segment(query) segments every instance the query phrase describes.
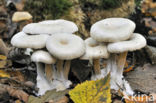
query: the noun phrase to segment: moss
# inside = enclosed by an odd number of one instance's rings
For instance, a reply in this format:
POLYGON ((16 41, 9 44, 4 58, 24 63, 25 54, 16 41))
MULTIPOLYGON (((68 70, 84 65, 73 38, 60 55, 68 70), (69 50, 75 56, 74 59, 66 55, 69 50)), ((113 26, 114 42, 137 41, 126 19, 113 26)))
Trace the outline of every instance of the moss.
MULTIPOLYGON (((90 11, 87 11, 87 14, 89 14, 89 16, 90 22, 89 20, 90 25, 91 25, 100 20, 111 17, 127 17, 131 14, 135 12, 135 4, 134 0, 130 0, 127 2, 122 3, 120 7, 113 9, 106 10, 94 9, 90 11)), ((90 28, 89 26, 88 28, 90 28)))
POLYGON ((140 7, 141 1, 144 1, 142 0, 135 0, 136 7, 140 7))
POLYGON ((124 2, 130 1, 128 0, 80 0, 81 3, 85 5, 85 4, 90 3, 88 4, 93 4, 95 6, 99 9, 111 9, 109 8, 113 9, 111 8, 116 8, 120 6, 122 6, 120 5, 124 2))
POLYGON ((72 3, 67 0, 27 0, 26 3, 25 10, 27 10, 34 16, 34 20, 37 21, 45 19, 56 19, 60 17, 66 13, 67 13, 69 9, 72 5, 72 3))

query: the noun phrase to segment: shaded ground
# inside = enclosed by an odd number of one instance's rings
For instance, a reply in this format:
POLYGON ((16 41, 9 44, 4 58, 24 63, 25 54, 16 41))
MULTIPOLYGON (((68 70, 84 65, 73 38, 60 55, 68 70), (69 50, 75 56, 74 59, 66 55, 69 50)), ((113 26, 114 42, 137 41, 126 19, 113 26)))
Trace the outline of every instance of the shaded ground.
POLYGON ((132 72, 127 73, 126 80, 128 80, 134 91, 135 90, 136 90, 147 93, 156 93, 156 65, 145 64, 143 67, 138 67, 133 70, 135 71, 130 71, 132 72))

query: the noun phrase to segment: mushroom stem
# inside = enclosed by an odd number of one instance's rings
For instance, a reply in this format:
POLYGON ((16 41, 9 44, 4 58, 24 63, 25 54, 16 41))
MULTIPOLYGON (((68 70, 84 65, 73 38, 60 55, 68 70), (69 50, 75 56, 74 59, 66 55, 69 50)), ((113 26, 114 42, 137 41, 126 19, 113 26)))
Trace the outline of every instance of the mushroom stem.
POLYGON ((68 60, 65 62, 64 71, 64 77, 67 81, 68 79, 68 77, 70 69, 71 62, 72 61, 68 60))
POLYGON ((119 54, 119 56, 116 54, 111 54, 110 58, 109 58, 107 67, 107 71, 111 71, 111 79, 110 83, 111 85, 111 89, 119 90, 120 88, 124 89, 124 90, 128 95, 132 95, 133 93, 133 91, 130 86, 126 80, 122 79, 123 77, 123 71, 124 65, 126 60, 127 52, 126 52, 119 54))
POLYGON ((61 78, 64 78, 62 77, 63 73, 62 75, 63 71, 62 73, 63 69, 63 65, 64 61, 62 60, 58 60, 56 65, 57 69, 57 76, 61 78))
POLYGON ((36 63, 37 69, 37 75, 43 77, 44 77, 44 68, 43 68, 41 63, 36 63))
POLYGON ((52 82, 53 78, 53 66, 50 64, 45 64, 45 71, 46 77, 49 82, 52 82))
POLYGON ((122 52, 124 53, 120 53, 118 57, 117 65, 118 69, 117 72, 118 70, 118 75, 122 76, 124 67, 126 61, 127 53, 129 52, 122 52))
POLYGON ((100 63, 100 59, 93 59, 93 62, 95 75, 101 74, 100 63))
POLYGON ((52 88, 49 83, 45 77, 44 72, 44 66, 40 63, 36 63, 37 69, 37 88, 39 88, 38 95, 42 95, 48 90, 52 89, 52 88))

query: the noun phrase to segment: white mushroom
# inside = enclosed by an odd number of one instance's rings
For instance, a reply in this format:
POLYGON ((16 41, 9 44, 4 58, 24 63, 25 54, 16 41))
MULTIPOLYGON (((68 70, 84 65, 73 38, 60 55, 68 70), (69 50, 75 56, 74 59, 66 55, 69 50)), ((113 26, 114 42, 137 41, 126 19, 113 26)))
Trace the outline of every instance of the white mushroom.
MULTIPOLYGON (((115 53, 111 55, 111 60, 112 58, 114 62, 117 62, 115 63, 111 64, 115 66, 114 67, 118 68, 116 69, 113 68, 112 71, 112 75, 111 73, 112 77, 111 84, 112 84, 111 86, 112 88, 117 90, 119 88, 118 85, 122 86, 123 84, 124 86, 123 82, 122 77, 123 79, 123 70, 127 55, 127 52, 130 51, 134 51, 142 48, 146 46, 146 39, 141 35, 137 33, 134 33, 134 34, 130 39, 126 41, 122 41, 108 44, 108 51, 111 53, 115 53), (117 54, 118 52, 118 56, 117 54)), ((131 94, 130 92, 129 94, 131 94)))
POLYGON ((72 59, 78 58, 84 54, 85 52, 85 44, 83 40, 79 37, 75 35, 72 35, 61 33, 58 34, 54 34, 50 37, 48 39, 46 43, 46 47, 49 52, 55 57, 58 59, 56 66, 57 68, 58 73, 57 73, 58 75, 58 79, 59 77, 60 81, 62 81, 64 85, 64 89, 68 88, 70 86, 71 82, 71 81, 68 80, 68 76, 70 68, 70 64, 72 59), (65 63, 65 65, 64 62, 64 60, 66 60, 65 63), (63 63, 64 65, 64 66, 63 68, 63 63))
POLYGON ((58 19, 60 20, 49 20, 38 23, 32 23, 27 25, 23 28, 23 32, 31 34, 48 34, 63 33, 73 33, 79 30, 78 29, 78 28, 76 24, 70 21, 64 20, 58 19))
POLYGON ((122 18, 109 18, 107 19, 106 19, 99 21, 92 25, 91 30, 91 37, 99 42, 115 42, 129 39, 133 33, 133 32, 135 28, 135 23, 128 19, 122 18))
MULTIPOLYGON (((100 42, 118 42, 130 39, 130 37, 133 37, 133 33, 136 26, 134 22, 128 19, 124 18, 109 18, 107 19, 106 19, 99 21, 92 25, 91 30, 91 37, 97 41, 100 42)), ((115 77, 116 80, 118 68, 117 63, 124 64, 125 59, 118 59, 126 56, 128 54, 124 53, 118 58, 117 58, 116 54, 111 54, 108 60, 107 69, 107 71, 111 71, 111 88, 117 90, 120 88, 118 86, 124 87, 120 85, 121 83, 119 84, 117 84, 115 80, 115 82, 112 82, 115 77), (114 86, 115 84, 115 88, 114 86)), ((115 49, 122 48, 122 45, 117 45, 119 46, 115 49)), ((132 94, 133 91, 130 92, 132 93, 128 93, 128 94, 132 94)), ((107 48, 111 49, 110 47, 107 48)), ((123 83, 123 81, 122 80, 122 85, 123 83)), ((124 83, 128 83, 126 82, 124 82, 124 83)), ((123 67, 118 67, 121 68, 123 67)))
POLYGON ((16 34, 12 37, 11 42, 12 45, 19 48, 30 48, 37 49, 44 48, 46 44, 46 41, 49 36, 50 35, 27 35, 27 34, 23 32, 20 32, 16 34))
POLYGON ((85 40, 86 50, 85 54, 81 57, 80 58, 80 59, 85 60, 93 60, 93 63, 94 75, 92 75, 92 79, 99 79, 105 76, 102 74, 101 75, 100 60, 102 58, 108 58, 109 56, 109 54, 107 50, 106 44, 102 43, 100 43, 90 37, 91 38, 89 38, 85 40))
POLYGON ((31 59, 34 62, 36 62, 37 70, 37 86, 39 89, 38 93, 39 95, 43 95, 47 90, 55 89, 55 87, 56 86, 52 85, 52 81, 54 77, 55 72, 55 68, 54 70, 52 63, 53 65, 56 61, 56 59, 51 56, 48 52, 41 50, 37 50, 39 51, 36 51, 32 54, 31 59))

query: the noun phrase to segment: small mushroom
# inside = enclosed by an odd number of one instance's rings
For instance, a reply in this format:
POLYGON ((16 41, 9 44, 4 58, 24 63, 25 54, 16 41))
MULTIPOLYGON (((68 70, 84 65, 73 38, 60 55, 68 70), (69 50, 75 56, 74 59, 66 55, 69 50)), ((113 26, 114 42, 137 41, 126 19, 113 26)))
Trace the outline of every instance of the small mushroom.
POLYGON ((134 33, 132 37, 128 40, 126 41, 122 41, 113 43, 109 43, 108 46, 108 50, 110 53, 114 53, 111 56, 112 60, 113 58, 114 63, 110 65, 115 65, 112 67, 116 67, 118 69, 114 70, 116 69, 112 69, 112 80, 111 82, 112 86, 111 84, 112 88, 113 88, 117 90, 119 87, 115 84, 117 84, 121 86, 123 85, 123 79, 122 81, 123 75, 123 70, 127 55, 127 52, 130 51, 134 51, 142 48, 146 46, 146 39, 141 35, 137 33, 134 33))
POLYGON ((57 59, 58 59, 56 64, 58 79, 60 79, 64 85, 64 89, 63 87, 62 90, 67 88, 71 85, 71 81, 68 80, 68 76, 70 68, 70 64, 72 59, 78 58, 84 54, 85 52, 85 44, 83 40, 79 37, 75 35, 70 35, 66 33, 57 33, 59 34, 54 34, 48 38, 47 42, 46 43, 46 47, 49 52, 57 59), (65 65, 64 62, 64 60, 65 61, 65 65), (64 67, 63 66, 64 63, 64 67))
POLYGON ((100 43, 90 37, 91 38, 88 38, 85 40, 86 50, 85 54, 81 57, 80 58, 80 59, 85 60, 92 60, 93 62, 94 75, 92 75, 92 79, 97 80, 95 79, 99 79, 105 76, 102 74, 101 75, 100 60, 102 58, 108 58, 109 56, 109 52, 108 54, 107 48, 105 43, 100 43))
POLYGON ((56 61, 56 59, 51 56, 48 52, 41 50, 37 50, 39 51, 36 51, 32 54, 31 59, 32 61, 36 63, 37 69, 37 86, 39 89, 38 94, 41 95, 42 95, 48 90, 54 89, 54 86, 52 85, 52 81, 54 77, 55 76, 51 74, 55 74, 55 68, 54 70, 52 63, 53 65, 56 61), (45 77, 48 76, 48 78, 45 77))
POLYGON ((23 28, 23 32, 31 34, 48 34, 63 33, 73 33, 79 30, 78 29, 78 28, 76 24, 70 21, 65 20, 61 19, 57 20, 49 20, 43 21, 39 23, 32 23, 27 25, 23 28))
POLYGON ((31 20, 32 19, 32 15, 30 13, 26 12, 16 12, 13 14, 12 21, 14 22, 18 22, 26 20, 31 20))

